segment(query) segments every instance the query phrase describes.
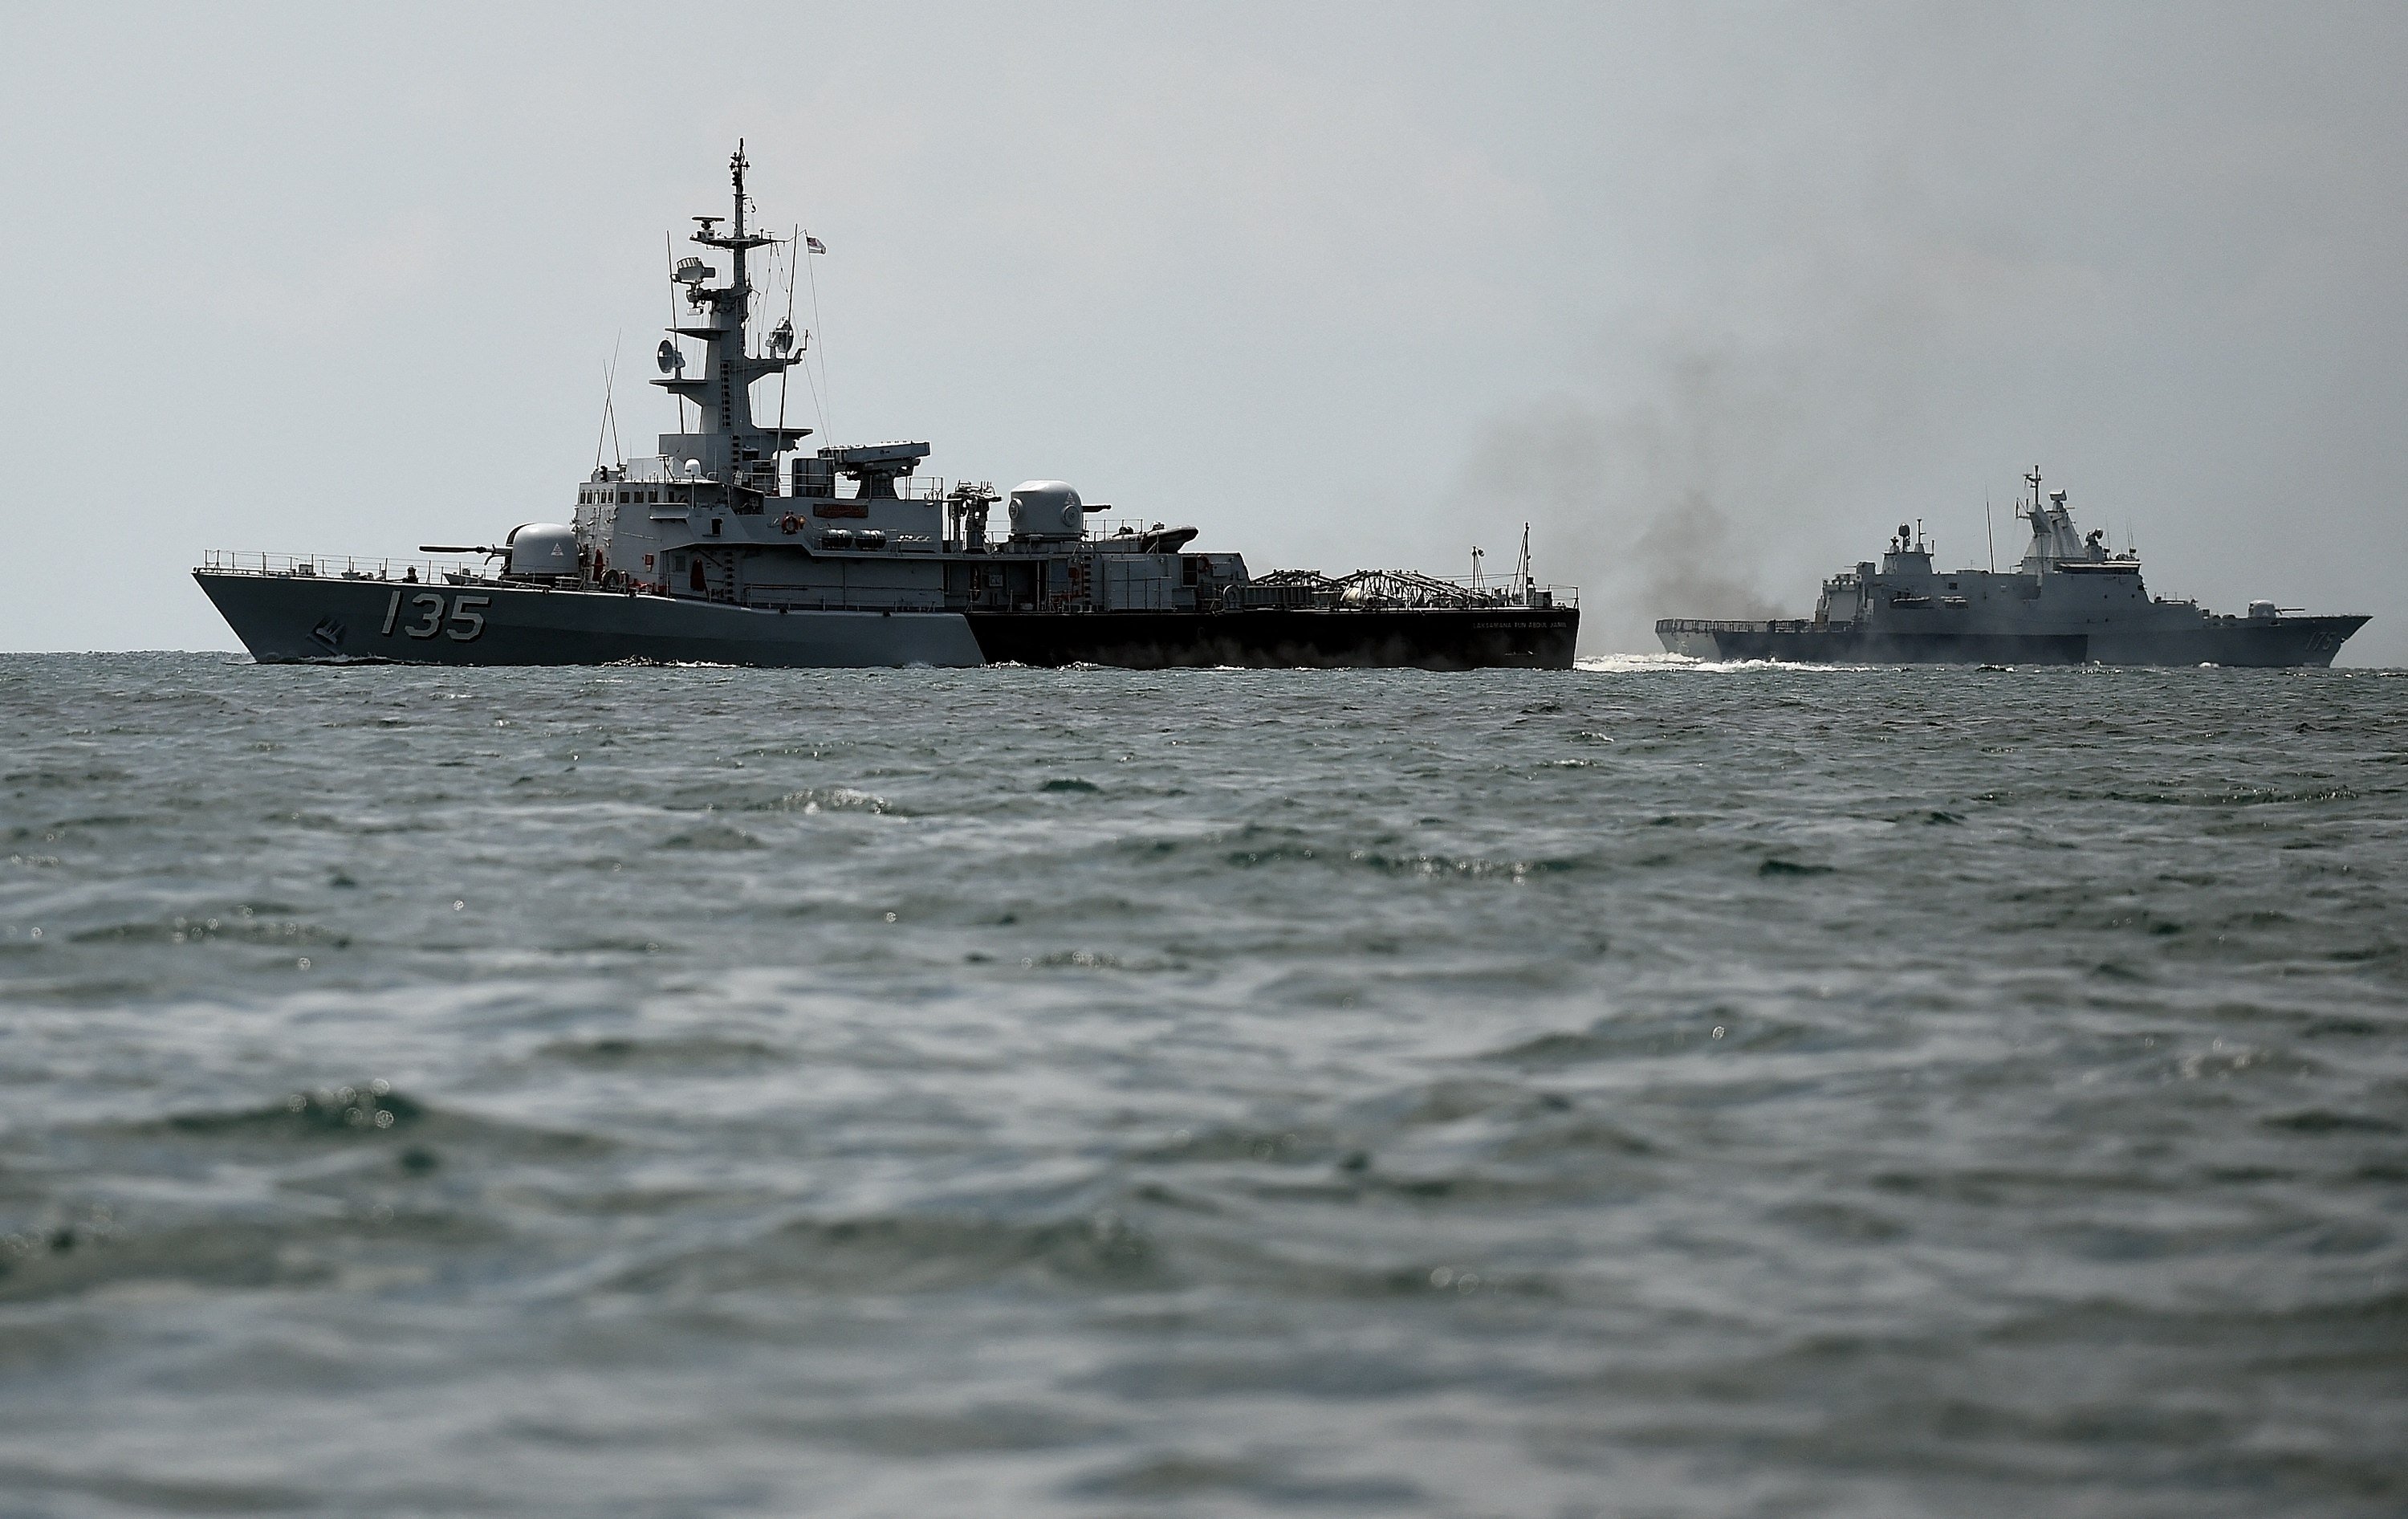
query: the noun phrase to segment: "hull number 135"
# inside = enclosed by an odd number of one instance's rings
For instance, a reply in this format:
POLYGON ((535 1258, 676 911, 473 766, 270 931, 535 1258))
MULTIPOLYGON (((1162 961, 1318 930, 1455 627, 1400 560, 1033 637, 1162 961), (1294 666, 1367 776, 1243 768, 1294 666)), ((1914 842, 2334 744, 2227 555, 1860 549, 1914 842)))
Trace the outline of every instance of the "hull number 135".
POLYGON ((485 627, 482 609, 492 603, 489 595, 456 595, 449 597, 437 592, 423 592, 408 597, 408 613, 405 614, 405 594, 397 589, 392 594, 380 634, 390 638, 397 629, 412 638, 433 638, 440 632, 455 641, 473 641, 480 637, 485 627))

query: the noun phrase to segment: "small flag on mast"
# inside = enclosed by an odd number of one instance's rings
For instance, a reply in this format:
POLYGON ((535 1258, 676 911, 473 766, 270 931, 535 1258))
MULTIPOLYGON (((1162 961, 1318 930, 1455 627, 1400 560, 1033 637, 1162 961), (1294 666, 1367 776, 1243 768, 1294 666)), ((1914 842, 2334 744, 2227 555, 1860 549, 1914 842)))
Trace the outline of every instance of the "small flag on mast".
POLYGON ((824 254, 826 251, 825 245, 815 236, 806 235, 804 241, 808 251, 816 254, 824 254))

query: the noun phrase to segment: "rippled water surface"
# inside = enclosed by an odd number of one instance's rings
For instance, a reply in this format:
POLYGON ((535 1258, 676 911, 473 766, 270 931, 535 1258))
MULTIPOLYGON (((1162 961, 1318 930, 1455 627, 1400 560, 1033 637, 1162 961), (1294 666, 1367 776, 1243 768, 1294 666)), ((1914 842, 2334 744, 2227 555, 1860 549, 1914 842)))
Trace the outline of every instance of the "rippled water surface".
POLYGON ((2408 681, 2385 672, 1793 670, 1633 664, 1555 674, 268 669, 213 655, 0 660, 0 1512, 1683 1515, 2398 1514, 2408 1491, 2408 681))

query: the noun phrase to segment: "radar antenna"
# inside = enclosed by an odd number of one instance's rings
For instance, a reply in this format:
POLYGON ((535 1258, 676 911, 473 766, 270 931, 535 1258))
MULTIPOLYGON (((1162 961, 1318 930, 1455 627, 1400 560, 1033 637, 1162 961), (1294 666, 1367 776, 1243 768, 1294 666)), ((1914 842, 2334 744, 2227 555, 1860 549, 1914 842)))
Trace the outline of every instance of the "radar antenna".
POLYGON ((730 503, 773 494, 779 459, 811 430, 786 425, 782 372, 803 360, 809 339, 787 321, 765 335, 762 348, 754 350, 751 323, 759 296, 751 265, 755 252, 781 241, 755 229, 754 208, 746 188, 750 164, 741 138, 728 159, 732 203, 726 215, 696 216, 694 242, 727 254, 727 278, 720 283, 718 270, 699 257, 680 258, 671 271, 673 314, 681 306, 694 313, 690 319, 673 315, 669 337, 656 354, 663 376, 652 382, 680 399, 681 426, 685 400, 697 404, 699 437, 678 447, 695 449, 694 457, 708 459, 710 477, 726 490, 730 503), (752 383, 773 373, 781 375, 779 416, 774 425, 754 417, 751 396, 752 383), (704 346, 698 363, 688 372, 675 338, 694 338, 704 346))

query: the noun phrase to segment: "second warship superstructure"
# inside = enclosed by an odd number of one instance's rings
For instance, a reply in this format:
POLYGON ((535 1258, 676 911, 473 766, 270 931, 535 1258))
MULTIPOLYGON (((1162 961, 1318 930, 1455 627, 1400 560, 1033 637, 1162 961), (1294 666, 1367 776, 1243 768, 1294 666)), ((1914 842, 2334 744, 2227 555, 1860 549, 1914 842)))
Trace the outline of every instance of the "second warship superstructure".
POLYGON ((660 388, 680 401, 681 432, 661 435, 654 455, 599 466, 578 486, 569 523, 525 523, 491 548, 423 546, 423 553, 460 556, 423 563, 302 555, 213 554, 195 578, 260 661, 368 659, 446 664, 598 664, 629 659, 767 666, 1037 665, 1570 666, 1579 621, 1575 596, 1532 579, 1526 548, 1512 578, 1455 581, 1393 569, 1332 578, 1303 570, 1253 577, 1239 553, 1191 552, 1196 527, 1110 522, 1066 481, 1035 480, 1000 493, 986 482, 921 479, 925 441, 800 448, 811 429, 756 418, 752 387, 802 364, 808 341, 785 320, 755 344, 751 254, 776 243, 752 220, 741 147, 731 160, 733 215, 698 218, 693 243, 727 258, 727 279, 699 255, 682 259, 671 274, 685 314, 659 346, 660 388))
POLYGON ((1748 621, 1665 619, 1656 627, 1666 652, 1713 661, 1777 660, 1809 663, 1941 663, 2186 665, 2263 666, 2329 666, 2346 639, 2370 619, 2358 614, 2300 616, 2263 600, 2252 602, 2245 616, 2215 615, 2193 601, 2149 596, 2137 554, 2110 552, 2100 531, 2077 533, 2062 489, 2042 494, 2038 468, 2025 476, 2032 494, 2018 509, 2033 534, 2021 563, 2012 570, 1936 570, 1929 545, 1912 524, 1901 524, 1880 563, 1862 562, 1825 581, 1813 619, 1748 621))

